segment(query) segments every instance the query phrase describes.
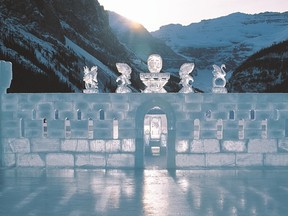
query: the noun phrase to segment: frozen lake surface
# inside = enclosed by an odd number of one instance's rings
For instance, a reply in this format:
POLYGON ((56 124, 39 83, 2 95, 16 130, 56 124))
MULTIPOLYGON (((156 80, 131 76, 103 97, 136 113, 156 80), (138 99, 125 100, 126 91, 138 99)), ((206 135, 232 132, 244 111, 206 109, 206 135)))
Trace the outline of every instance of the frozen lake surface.
POLYGON ((185 215, 208 216, 213 215, 246 216, 250 215, 259 216, 283 216, 288 214, 288 170, 182 170, 171 172, 164 170, 146 170, 142 171, 126 170, 74 170, 62 169, 58 170, 32 169, 1 169, 0 174, 0 216, 43 216, 47 215, 60 216, 119 215, 135 216, 142 215, 185 215))

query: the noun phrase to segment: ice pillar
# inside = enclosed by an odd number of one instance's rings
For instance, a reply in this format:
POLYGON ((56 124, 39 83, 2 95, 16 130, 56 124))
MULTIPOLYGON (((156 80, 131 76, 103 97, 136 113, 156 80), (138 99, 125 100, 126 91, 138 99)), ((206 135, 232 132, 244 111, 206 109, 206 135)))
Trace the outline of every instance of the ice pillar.
POLYGON ((2 94, 6 94, 7 92, 7 90, 10 86, 12 78, 12 63, 10 62, 2 61, 1 59, 0 64, 0 168, 3 164, 3 151, 2 132, 2 94))
POLYGON ((7 93, 7 90, 10 86, 12 78, 12 63, 10 62, 2 61, 1 59, 0 64, 0 94, 4 94, 7 93))

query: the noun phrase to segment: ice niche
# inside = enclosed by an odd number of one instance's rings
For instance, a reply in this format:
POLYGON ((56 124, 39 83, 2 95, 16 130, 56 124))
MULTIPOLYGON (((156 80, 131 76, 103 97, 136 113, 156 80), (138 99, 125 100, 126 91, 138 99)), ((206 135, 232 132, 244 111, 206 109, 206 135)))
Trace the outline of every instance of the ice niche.
POLYGON ((153 54, 149 56, 147 61, 148 69, 150 73, 140 73, 140 78, 145 85, 146 85, 146 89, 142 92, 147 93, 166 93, 166 89, 165 91, 164 86, 168 81, 171 75, 168 73, 160 73, 160 72, 162 68, 162 59, 160 55, 156 54, 153 54))
POLYGON ((222 66, 220 67, 214 64, 213 67, 214 68, 213 73, 212 71, 214 77, 213 78, 213 83, 212 93, 227 93, 226 84, 226 80, 225 75, 226 77, 226 72, 223 70, 226 68, 224 64, 220 65, 222 66))
POLYGON ((98 74, 97 70, 98 70, 97 66, 93 66, 90 71, 86 65, 84 68, 84 75, 83 80, 85 83, 85 89, 82 91, 85 93, 98 93, 98 85, 97 74, 98 74))
POLYGON ((180 68, 179 75, 181 80, 180 83, 182 86, 182 87, 179 92, 180 93, 194 93, 192 86, 192 84, 194 81, 193 77, 189 75, 193 70, 195 66, 195 64, 193 63, 184 63, 180 68))
POLYGON ((123 75, 119 76, 116 80, 116 84, 117 82, 118 86, 116 90, 116 93, 130 93, 131 91, 131 89, 127 86, 131 84, 130 79, 131 78, 130 75, 132 71, 130 67, 130 66, 125 63, 116 63, 117 71, 123 75))

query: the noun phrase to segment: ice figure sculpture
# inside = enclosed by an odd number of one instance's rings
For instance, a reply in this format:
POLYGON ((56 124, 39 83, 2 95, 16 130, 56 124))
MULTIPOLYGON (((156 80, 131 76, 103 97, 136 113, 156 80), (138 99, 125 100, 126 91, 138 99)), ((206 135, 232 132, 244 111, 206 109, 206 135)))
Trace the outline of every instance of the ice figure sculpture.
POLYGON ((189 93, 194 92, 192 86, 192 84, 194 81, 193 77, 189 75, 193 70, 195 66, 194 63, 184 63, 180 68, 179 75, 181 80, 180 83, 182 86, 181 91, 180 89, 179 93, 189 93))
POLYGON ((212 71, 214 77, 213 78, 213 85, 212 92, 215 93, 227 93, 227 89, 225 88, 226 84, 226 80, 225 75, 226 77, 226 72, 224 71, 225 67, 224 63, 223 65, 222 63, 221 67, 220 67, 214 64, 213 67, 214 68, 213 73, 212 71))
POLYGON ((153 54, 148 57, 147 63, 148 67, 150 73, 140 73, 140 78, 142 81, 146 86, 146 89, 142 92, 147 93, 166 93, 166 91, 163 87, 168 81, 170 77, 170 73, 160 73, 160 72, 162 68, 162 59, 160 55, 156 54, 153 54))
POLYGON ((85 88, 87 88, 82 91, 85 93, 98 93, 98 85, 97 74, 98 74, 97 70, 98 70, 97 66, 93 66, 90 71, 89 69, 86 65, 84 68, 84 75, 83 80, 85 83, 85 88))
POLYGON ((2 61, 1 59, 0 64, 0 93, 6 93, 8 88, 9 88, 12 80, 12 63, 10 62, 2 61))
POLYGON ((130 93, 131 91, 130 87, 129 89, 128 86, 130 83, 131 85, 130 79, 130 75, 132 71, 130 67, 130 66, 125 63, 116 63, 117 70, 118 70, 122 75, 117 78, 116 81, 118 85, 117 90, 116 88, 116 93, 130 93))

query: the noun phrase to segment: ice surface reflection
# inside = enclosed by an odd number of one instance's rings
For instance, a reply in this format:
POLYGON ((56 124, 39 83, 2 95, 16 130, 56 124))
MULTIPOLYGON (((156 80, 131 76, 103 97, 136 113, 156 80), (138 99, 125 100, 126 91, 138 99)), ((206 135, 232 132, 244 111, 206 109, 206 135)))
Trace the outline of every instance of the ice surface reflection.
POLYGON ((146 170, 144 175, 143 194, 143 206, 144 214, 147 215, 158 215, 161 210, 164 216, 164 212, 167 212, 168 206, 168 201, 169 199, 167 191, 168 189, 167 187, 168 183, 166 178, 162 179, 161 176, 164 173, 159 173, 159 170, 146 170))
POLYGON ((237 216, 242 215, 268 216, 287 215, 288 207, 286 203, 288 198, 288 171, 282 170, 267 170, 263 171, 253 170, 248 171, 240 170, 202 170, 169 172, 165 170, 124 171, 116 170, 80 170, 10 169, 8 170, 0 170, 0 215, 18 216, 27 215, 72 215, 77 216, 104 215, 206 215, 237 216))

